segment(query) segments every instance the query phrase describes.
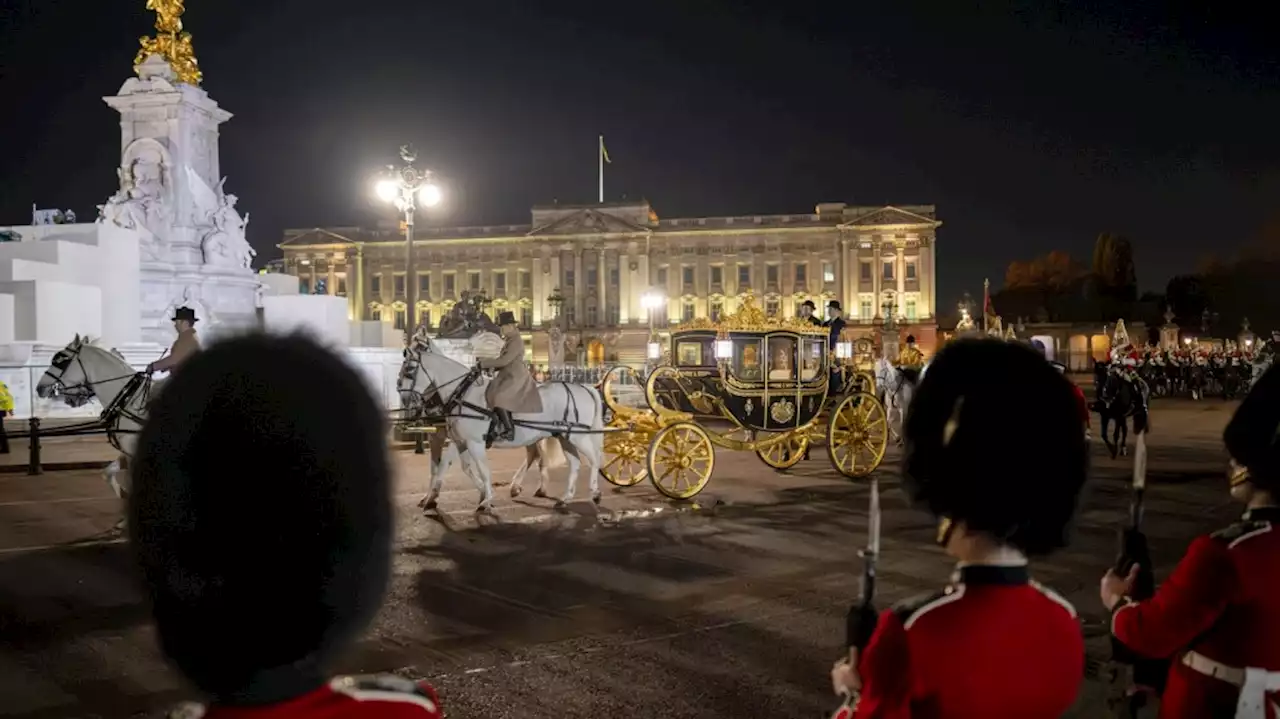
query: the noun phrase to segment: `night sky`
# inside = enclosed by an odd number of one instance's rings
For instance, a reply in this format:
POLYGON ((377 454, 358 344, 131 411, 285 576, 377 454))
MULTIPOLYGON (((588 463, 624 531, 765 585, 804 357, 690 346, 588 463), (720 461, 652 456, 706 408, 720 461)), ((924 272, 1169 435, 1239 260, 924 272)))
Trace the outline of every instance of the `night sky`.
MULTIPOLYGON (((810 212, 818 201, 882 204, 935 203, 939 211, 940 304, 954 302, 965 289, 978 295, 984 275, 1000 285, 1008 261, 1062 248, 1087 261, 1096 234, 1112 230, 1132 237, 1142 288, 1162 289, 1169 275, 1192 269, 1199 257, 1243 246, 1280 212, 1280 72, 1261 17, 1220 7, 1175 16, 1160 3, 985 2, 986 12, 942 2, 829 3, 684 0, 625 3, 276 0, 189 0, 185 22, 205 74, 204 88, 235 117, 221 131, 222 170, 251 220, 248 233, 261 258, 271 257, 283 227, 356 224, 391 215, 371 202, 370 177, 409 140, 447 185, 448 205, 432 222, 449 225, 527 222, 532 204, 596 200, 596 136, 603 133, 613 162, 606 170, 607 199, 647 197, 662 217, 810 212)), ((70 208, 89 220, 115 187, 119 148, 118 115, 101 101, 129 77, 138 39, 153 26, 143 0, 0 0, 0 93, 7 115, 0 138, 0 224, 27 224, 31 206, 70 208)))

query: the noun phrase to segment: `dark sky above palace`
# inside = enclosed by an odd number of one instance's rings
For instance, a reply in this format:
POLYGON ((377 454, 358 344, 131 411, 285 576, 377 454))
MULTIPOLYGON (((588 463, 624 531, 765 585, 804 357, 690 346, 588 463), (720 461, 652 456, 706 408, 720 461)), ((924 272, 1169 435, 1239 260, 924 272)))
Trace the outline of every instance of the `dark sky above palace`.
MULTIPOLYGON (((596 200, 596 135, 604 134, 613 163, 606 168, 607 199, 647 197, 662 217, 810 212, 819 201, 877 204, 935 203, 944 225, 939 234, 941 301, 952 302, 965 290, 979 294, 984 275, 999 284, 1008 261, 1062 248, 1087 261, 1095 235, 1108 230, 1132 237, 1142 286, 1160 289, 1170 274, 1191 270, 1200 256, 1240 248, 1280 215, 1280 73, 1263 18, 1223 3, 1101 2, 958 3, 901 1, 837 3, 689 0, 629 2, 334 0, 189 0, 186 18, 212 97, 235 116, 222 130, 221 157, 229 188, 251 214, 250 239, 264 258, 273 255, 283 228, 366 223, 393 213, 371 201, 370 179, 403 142, 413 142, 447 187, 447 208, 429 221, 447 225, 527 222, 531 204, 596 200), (1175 12, 1173 5, 1213 6, 1175 12)), ((138 38, 153 25, 143 0, 0 0, 0 91, 7 113, 0 139, 0 224, 25 224, 31 205, 75 209, 84 219, 114 190, 119 148, 118 116, 99 99, 116 92, 129 73, 138 38)))

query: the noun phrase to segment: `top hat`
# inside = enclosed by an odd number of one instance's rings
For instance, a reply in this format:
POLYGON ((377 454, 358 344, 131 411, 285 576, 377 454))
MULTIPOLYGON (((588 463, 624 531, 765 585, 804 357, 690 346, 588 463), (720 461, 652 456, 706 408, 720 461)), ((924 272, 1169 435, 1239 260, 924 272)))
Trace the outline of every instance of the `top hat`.
POLYGON ((914 336, 909 334, 908 336, 907 334, 906 340, 905 340, 907 344, 913 344, 917 341, 916 340, 914 336))
POLYGON ((801 306, 806 306, 812 309, 816 309, 815 303, 811 300, 805 300, 801 306))
POLYGON ((497 323, 500 326, 517 324, 517 321, 513 313, 509 311, 502 311, 499 315, 497 323))
POLYGON ((193 309, 184 306, 176 309, 171 321, 184 320, 193 324, 197 322, 198 320, 193 309))
POLYGON ((838 311, 842 310, 841 303, 837 300, 830 300, 827 305, 828 310, 829 309, 839 310, 838 311))

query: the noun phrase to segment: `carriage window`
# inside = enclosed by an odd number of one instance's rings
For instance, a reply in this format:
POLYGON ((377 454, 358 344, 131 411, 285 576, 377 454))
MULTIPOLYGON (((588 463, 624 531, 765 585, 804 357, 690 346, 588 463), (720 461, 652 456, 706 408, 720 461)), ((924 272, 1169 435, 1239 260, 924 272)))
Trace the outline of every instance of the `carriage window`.
POLYGON ((761 341, 757 339, 741 339, 735 342, 734 351, 734 374, 740 379, 750 381, 759 381, 762 377, 761 341))
POLYGON ((805 339, 804 344, 805 351, 803 357, 801 371, 801 380, 806 381, 817 379, 820 375, 823 364, 823 355, 826 349, 823 341, 819 339, 805 339))
POLYGON ((677 361, 679 366, 692 367, 698 367, 703 366, 703 343, 695 341, 685 341, 677 343, 677 361))
POLYGON ((769 380, 794 380, 796 376, 795 366, 796 352, 796 343, 793 338, 785 337, 773 337, 768 340, 769 380))

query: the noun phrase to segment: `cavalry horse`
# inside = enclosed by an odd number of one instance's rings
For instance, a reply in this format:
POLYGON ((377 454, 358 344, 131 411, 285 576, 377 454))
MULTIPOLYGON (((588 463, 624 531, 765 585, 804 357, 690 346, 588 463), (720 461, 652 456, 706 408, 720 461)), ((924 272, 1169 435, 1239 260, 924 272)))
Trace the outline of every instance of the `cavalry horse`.
MULTIPOLYGON (((37 383, 36 394, 43 399, 61 398, 69 406, 80 407, 96 396, 104 408, 99 420, 104 423, 108 439, 120 455, 103 471, 108 483, 119 498, 126 499, 131 488, 127 474, 129 461, 133 456, 138 433, 145 421, 146 408, 151 388, 150 376, 132 368, 118 352, 100 347, 78 335, 71 343, 54 355, 50 366, 37 383), (122 469, 126 472, 123 478, 119 476, 122 469)), ((116 528, 123 528, 123 518, 116 528)))
MULTIPOLYGON (((915 390, 915 384, 907 379, 902 371, 883 357, 875 362, 875 378, 877 394, 886 411, 886 417, 890 430, 896 437, 896 442, 902 443, 902 427, 915 390)), ((916 381, 923 377, 924 370, 922 369, 916 381)))
POLYGON ((1097 378, 1097 401, 1094 406, 1101 418, 1100 433, 1113 459, 1120 455, 1127 455, 1128 419, 1132 418, 1135 434, 1145 434, 1149 428, 1149 390, 1144 389, 1145 383, 1130 381, 1116 371, 1107 371, 1097 378), (1112 421, 1115 425, 1110 437, 1107 430, 1112 421))
MULTIPOLYGON (((445 420, 450 446, 435 452, 441 440, 433 439, 432 479, 429 493, 419 504, 425 511, 436 508, 445 473, 456 456, 482 495, 476 512, 492 512, 493 492, 491 474, 486 455, 486 437, 493 417, 485 397, 485 382, 477 370, 465 366, 447 357, 428 339, 407 351, 398 386, 402 397, 409 393, 420 396, 427 405, 439 402, 439 416, 445 420)), ((534 414, 514 414, 514 439, 492 443, 497 448, 528 448, 529 452, 512 485, 512 496, 519 495, 519 479, 536 457, 541 466, 540 493, 546 478, 545 453, 537 448, 538 443, 553 438, 559 441, 569 466, 568 484, 555 506, 562 507, 574 499, 582 459, 588 464, 589 488, 592 501, 600 503, 599 470, 603 463, 603 404, 599 392, 590 386, 556 382, 538 386, 543 412, 534 414)))

